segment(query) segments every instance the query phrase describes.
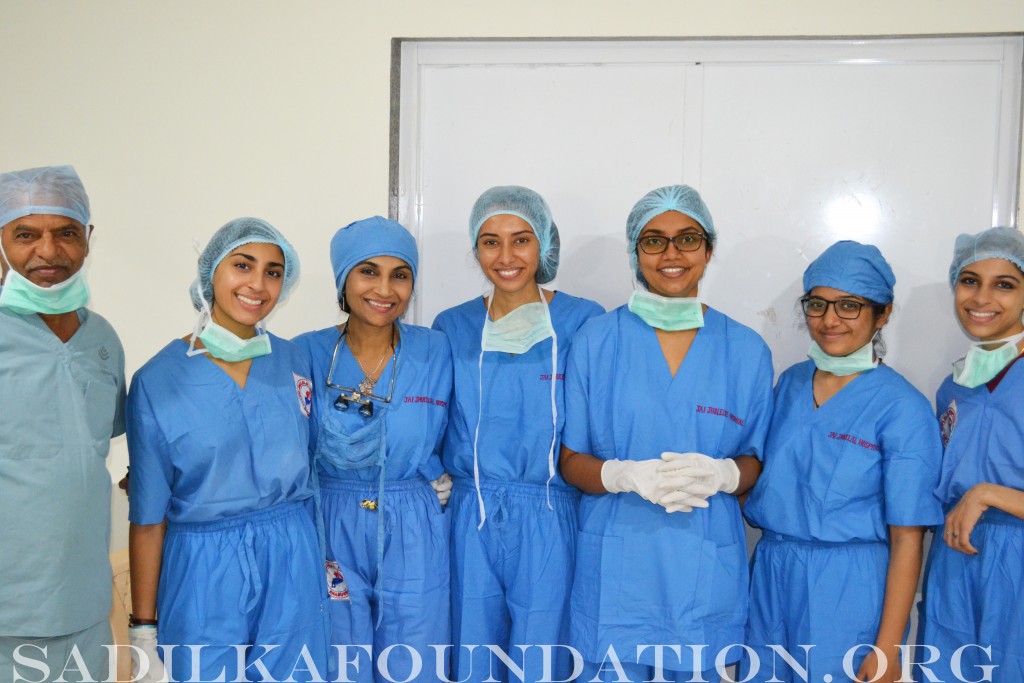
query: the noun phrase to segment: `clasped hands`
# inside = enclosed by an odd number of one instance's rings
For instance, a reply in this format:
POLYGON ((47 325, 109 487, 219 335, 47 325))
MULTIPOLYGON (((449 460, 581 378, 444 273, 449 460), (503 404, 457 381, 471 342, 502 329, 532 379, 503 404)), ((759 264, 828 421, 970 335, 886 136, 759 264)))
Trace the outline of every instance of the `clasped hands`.
POLYGON ((707 499, 718 492, 732 493, 739 487, 739 469, 732 458, 716 459, 700 453, 691 452, 685 453, 663 452, 660 459, 638 461, 624 460, 608 460, 603 464, 601 472, 602 484, 609 493, 634 492, 649 501, 665 508, 667 512, 690 512, 694 508, 705 508, 709 506, 707 499))

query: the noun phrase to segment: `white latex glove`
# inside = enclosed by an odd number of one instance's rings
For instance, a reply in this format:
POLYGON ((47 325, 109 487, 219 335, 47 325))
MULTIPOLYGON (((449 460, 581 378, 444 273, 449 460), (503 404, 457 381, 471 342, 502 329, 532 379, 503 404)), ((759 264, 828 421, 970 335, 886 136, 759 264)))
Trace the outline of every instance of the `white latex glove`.
POLYGON ((450 497, 453 486, 453 482, 451 477, 448 473, 444 473, 438 478, 429 483, 434 490, 442 507, 446 505, 450 497))
MULTIPOLYGON (((672 474, 676 476, 692 478, 699 482, 700 490, 709 490, 705 498, 717 492, 732 493, 739 487, 740 479, 739 469, 733 458, 716 459, 700 453, 692 452, 685 453, 663 452, 661 457, 663 462, 663 472, 667 475, 672 474)), ((698 489, 690 488, 691 493, 699 494, 698 489)))
POLYGON ((718 491, 710 483, 707 476, 680 476, 676 475, 672 479, 676 488, 663 496, 659 502, 665 508, 668 513, 679 512, 691 512, 693 508, 706 508, 710 506, 706 499, 718 491))
POLYGON ((663 497, 677 490, 684 483, 683 478, 676 473, 663 471, 663 462, 657 459, 639 461, 611 459, 603 464, 601 472, 602 484, 609 493, 634 492, 652 503, 664 506, 663 497))
POLYGON ((157 643, 157 628, 153 626, 137 626, 129 628, 129 643, 133 646, 130 651, 132 662, 132 680, 141 683, 158 683, 166 680, 166 675, 163 663, 158 652, 157 643))

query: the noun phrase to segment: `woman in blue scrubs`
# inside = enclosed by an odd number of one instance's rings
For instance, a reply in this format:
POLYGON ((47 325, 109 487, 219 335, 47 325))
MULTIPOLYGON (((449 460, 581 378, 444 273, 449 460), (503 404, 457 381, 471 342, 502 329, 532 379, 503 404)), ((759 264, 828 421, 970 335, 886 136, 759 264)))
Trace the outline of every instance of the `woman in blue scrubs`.
POLYGON ((973 341, 965 357, 957 362, 937 393, 936 404, 945 446, 938 495, 946 511, 945 524, 938 528, 929 554, 919 640, 939 654, 936 662, 928 665, 940 680, 981 680, 995 665, 995 680, 1024 681, 1024 612, 1021 608, 1024 585, 1024 362, 1020 361, 1024 346, 1024 235, 1014 228, 993 228, 975 235, 958 236, 949 275, 957 320, 973 341))
POLYGON ((898 373, 882 363, 880 333, 891 315, 895 275, 877 248, 852 241, 834 243, 805 270, 801 302, 811 340, 809 359, 784 371, 775 389, 775 407, 765 450, 765 468, 744 509, 749 521, 764 531, 753 558, 748 643, 755 653, 744 665, 752 681, 849 680, 894 682, 900 678, 899 646, 904 642, 921 568, 924 529, 941 521, 941 509, 932 492, 937 484, 942 448, 929 401, 898 373), (791 669, 768 645, 783 646, 802 670, 791 669))
MULTIPOLYGON (((517 669, 513 680, 538 681, 545 677, 542 645, 564 644, 567 636, 566 596, 570 590, 574 557, 578 492, 563 481, 555 467, 564 415, 562 392, 566 359, 574 333, 584 321, 604 311, 595 302, 540 288, 556 276, 559 250, 558 232, 546 202, 533 190, 516 186, 498 186, 483 192, 472 209, 469 227, 474 253, 493 291, 439 314, 433 327, 444 332, 451 344, 455 369, 455 397, 443 452, 445 469, 454 476, 452 556, 453 678, 462 681, 484 681, 492 669, 503 682, 511 678, 509 670, 481 648, 471 655, 467 646, 494 644, 509 654, 517 669)), ((548 675, 556 680, 568 678, 572 667, 566 650, 555 647, 553 666, 548 675)))
POLYGON ((635 291, 628 304, 586 323, 573 340, 566 377, 566 421, 563 433, 561 471, 567 482, 582 489, 575 577, 571 595, 571 644, 585 659, 584 679, 620 680, 620 670, 630 681, 666 680, 718 680, 717 672, 740 657, 747 611, 747 556, 738 497, 756 481, 771 409, 772 364, 769 349, 756 333, 700 301, 699 286, 718 239, 710 213, 696 190, 679 184, 651 191, 634 206, 626 223, 627 249, 641 290, 635 291))
MULTIPOLYGON (((200 314, 196 333, 171 342, 133 376, 127 407, 130 464, 130 553, 132 581, 131 640, 146 651, 153 666, 158 665, 155 645, 176 646, 165 659, 179 680, 310 680, 326 674, 327 648, 322 602, 326 594, 323 561, 307 503, 312 496, 308 442, 311 386, 306 355, 291 343, 264 331, 260 325, 294 284, 300 266, 293 248, 269 223, 252 217, 230 221, 215 234, 199 258, 198 277, 191 289, 193 304, 200 314)), ((155 680, 152 668, 145 681, 155 680)))
POLYGON ((331 661, 344 669, 331 673, 349 681, 435 680, 435 646, 449 646, 449 523, 442 507, 451 493, 438 454, 447 419, 452 383, 450 351, 443 334, 398 321, 408 307, 417 274, 418 257, 415 239, 401 224, 376 216, 341 228, 332 239, 330 253, 340 307, 348 316, 346 322, 300 336, 293 341, 311 357, 314 395, 311 443, 319 478, 329 560, 339 563, 330 605, 332 644, 349 648, 331 661), (384 659, 377 657, 394 644, 384 659))

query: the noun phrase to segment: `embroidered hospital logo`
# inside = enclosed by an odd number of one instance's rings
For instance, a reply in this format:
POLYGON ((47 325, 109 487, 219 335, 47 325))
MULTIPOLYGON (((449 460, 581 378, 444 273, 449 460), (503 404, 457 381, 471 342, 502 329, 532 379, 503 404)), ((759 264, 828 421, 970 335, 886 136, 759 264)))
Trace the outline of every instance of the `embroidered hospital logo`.
POLYGON ((101 346, 98 351, 99 358, 104 362, 110 359, 110 354, 108 350, 105 346, 101 346))
POLYGON ((940 429, 944 448, 948 443, 951 437, 957 422, 957 405, 955 399, 952 400, 947 408, 940 418, 940 429))
POLYGON ((309 418, 311 413, 312 399, 312 385, 310 380, 306 378, 293 373, 299 406, 305 417, 309 418))

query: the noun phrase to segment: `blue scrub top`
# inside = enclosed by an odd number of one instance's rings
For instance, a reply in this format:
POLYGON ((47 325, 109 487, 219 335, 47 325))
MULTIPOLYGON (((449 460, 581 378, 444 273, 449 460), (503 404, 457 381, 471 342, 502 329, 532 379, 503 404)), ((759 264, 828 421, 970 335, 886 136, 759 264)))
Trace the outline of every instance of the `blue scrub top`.
MULTIPOLYGON (((387 456, 384 475, 387 482, 421 477, 432 481, 443 473, 439 455, 440 446, 447 421, 452 388, 451 354, 445 336, 422 327, 398 323, 400 362, 390 406, 375 401, 374 421, 383 415, 386 425, 387 456)), ((335 438, 323 427, 323 420, 333 421, 331 427, 347 435, 357 435, 370 421, 360 415, 356 406, 340 412, 333 405, 340 391, 327 388, 327 376, 340 330, 335 326, 298 336, 293 341, 308 353, 312 363, 311 376, 315 387, 310 446, 315 454, 322 438, 335 438)), ((346 344, 342 343, 338 350, 338 358, 332 381, 336 386, 355 387, 365 376, 346 344)), ((376 465, 354 469, 341 469, 320 457, 317 462, 320 472, 330 477, 375 482, 380 479, 380 467, 376 465)), ((394 358, 388 360, 375 386, 374 393, 384 396, 388 393, 394 369, 394 358)), ((340 444, 334 448, 339 452, 348 448, 340 444)))
POLYGON ((860 374, 818 409, 814 408, 813 387, 815 365, 810 359, 790 367, 780 378, 775 390, 775 407, 765 451, 765 467, 743 511, 753 525, 801 540, 835 542, 858 541, 888 541, 888 526, 927 526, 942 523, 942 509, 933 493, 940 469, 941 449, 938 427, 927 399, 894 370, 884 365, 860 374))
POLYGON ((935 493, 945 506, 954 506, 968 489, 981 482, 988 482, 1024 491, 1024 361, 1016 361, 991 393, 986 385, 971 389, 956 385, 950 375, 938 389, 936 403, 945 448, 940 481, 935 493))
POLYGON ((205 354, 187 357, 188 343, 176 338, 134 374, 127 403, 130 467, 129 488, 130 522, 142 525, 155 524, 165 520, 181 523, 210 522, 312 497, 308 447, 310 393, 317 391, 308 378, 309 361, 305 353, 287 340, 271 335, 272 354, 253 358, 244 390, 205 354))
MULTIPOLYGON (((586 323, 577 334, 570 353, 565 391, 566 411, 563 445, 603 459, 658 460, 663 451, 698 452, 717 458, 751 455, 761 458, 772 409, 772 367, 770 351, 760 336, 710 307, 680 368, 672 377, 653 328, 623 306, 586 323)), ((707 644, 711 656, 730 644, 743 642, 747 608, 747 558, 743 524, 736 496, 714 494, 708 508, 672 514, 634 494, 583 495, 580 507, 577 564, 571 602, 572 643, 587 661, 600 662, 609 645, 633 658, 637 646, 658 643, 707 644)), ((649 647, 639 663, 654 665, 654 653, 649 647)), ((714 659, 706 659, 697 668, 709 669, 714 659)))
MULTIPOLYGON (((486 352, 483 363, 483 417, 480 421, 478 456, 481 479, 545 484, 548 479, 548 455, 552 439, 552 425, 550 387, 552 339, 545 339, 533 346, 527 353, 518 355, 498 352, 486 352)), ((483 297, 476 298, 443 312, 434 321, 433 328, 445 333, 451 345, 455 370, 455 399, 444 443, 443 455, 445 470, 457 477, 473 478, 473 444, 480 404, 480 379, 479 358, 486 305, 483 297)), ((549 304, 550 315, 558 340, 556 405, 558 410, 556 430, 560 434, 564 421, 564 373, 571 342, 578 328, 589 319, 605 312, 596 302, 556 292, 549 304)), ((557 470, 551 485, 567 487, 557 470)), ((560 440, 555 443, 556 464, 560 448, 560 440)))
POLYGON ((37 315, 22 316, 0 308, 0 454, 0 636, 31 637, 61 636, 84 630, 107 618, 111 602, 111 574, 109 558, 111 480, 105 462, 111 437, 124 433, 124 354, 117 336, 106 319, 83 308, 78 311, 81 328, 64 344, 37 315))

